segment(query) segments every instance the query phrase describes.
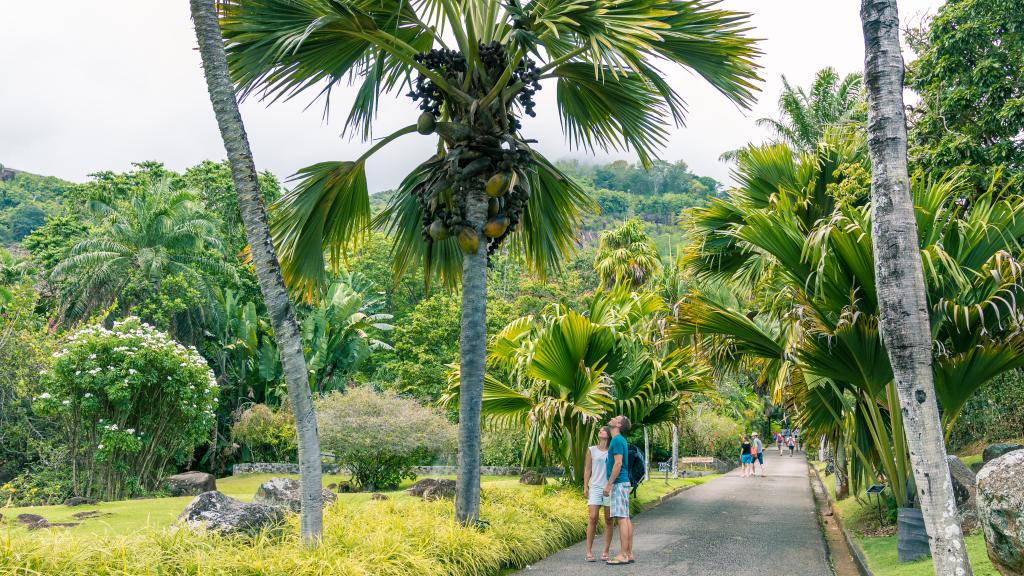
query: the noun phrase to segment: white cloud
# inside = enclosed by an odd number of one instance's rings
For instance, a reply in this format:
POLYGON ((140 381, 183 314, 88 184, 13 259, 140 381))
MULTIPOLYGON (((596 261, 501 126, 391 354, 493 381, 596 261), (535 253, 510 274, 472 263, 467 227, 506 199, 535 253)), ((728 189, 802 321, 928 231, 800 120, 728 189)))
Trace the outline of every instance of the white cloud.
MULTIPOLYGON (((157 0, 105 0, 96 3, 73 0, 0 1, 0 162, 15 168, 77 180, 98 169, 126 170, 132 161, 157 159, 178 170, 208 158, 220 158, 224 155, 205 90, 186 1, 157 0)), ((808 85, 815 71, 830 64, 843 74, 862 69, 863 49, 857 2, 853 0, 724 0, 724 7, 753 12, 754 35, 762 39, 763 92, 754 111, 741 111, 691 73, 673 69, 668 78, 690 104, 688 127, 673 131, 663 158, 687 161, 695 172, 726 180, 729 168, 716 160, 721 152, 767 136, 753 124, 756 118, 774 113, 782 73, 795 84, 808 85)), ((303 111, 308 99, 267 106, 255 101, 245 102, 243 112, 259 169, 270 169, 283 179, 302 166, 329 159, 352 159, 365 149, 364 143, 339 137, 353 90, 336 90, 330 124, 323 124, 320 105, 303 111)), ((410 136, 387 148, 368 164, 371 190, 393 187, 407 170, 430 154, 430 143, 410 136)), ((525 121, 527 135, 540 140, 539 148, 553 158, 585 155, 569 150, 559 129, 551 85, 538 94, 538 118, 525 121)), ((415 121, 417 110, 406 98, 382 102, 378 136, 415 121)), ((941 2, 934 0, 904 0, 900 2, 904 23, 917 23, 923 14, 933 13, 941 2)), ((624 152, 613 157, 633 158, 624 152)))

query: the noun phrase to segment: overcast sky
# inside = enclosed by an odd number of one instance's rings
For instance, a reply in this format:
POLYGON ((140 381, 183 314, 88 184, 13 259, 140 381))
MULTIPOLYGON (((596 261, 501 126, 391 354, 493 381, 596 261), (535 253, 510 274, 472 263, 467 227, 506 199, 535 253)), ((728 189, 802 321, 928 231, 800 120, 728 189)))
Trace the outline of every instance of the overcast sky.
MULTIPOLYGON (((132 161, 157 160, 176 170, 224 155, 203 80, 187 0, 0 0, 0 164, 31 172, 81 181, 92 171, 128 169, 132 161)), ((696 173, 726 181, 729 167, 717 160, 720 153, 769 136, 755 125, 756 118, 775 115, 782 74, 795 84, 807 86, 818 68, 833 66, 842 74, 862 70, 863 48, 857 0, 723 0, 724 7, 752 12, 753 36, 761 38, 762 93, 753 111, 740 110, 689 72, 672 69, 668 79, 689 103, 688 126, 674 131, 662 159, 686 161, 696 173)), ((320 104, 304 111, 308 98, 269 106, 250 100, 242 108, 258 168, 268 169, 284 179, 303 166, 324 160, 355 159, 366 144, 339 136, 353 90, 336 90, 331 123, 323 123, 320 104)), ((367 165, 371 191, 391 188, 412 167, 432 153, 428 140, 409 136, 376 155, 367 165)), ((567 147, 558 123, 552 86, 538 93, 538 117, 525 123, 526 134, 541 141, 538 147, 552 159, 586 156, 567 147)), ((376 134, 380 136, 416 120, 417 110, 405 97, 383 103, 376 134)), ((900 0, 903 24, 915 25, 940 6, 940 0, 900 0)), ((635 159, 630 153, 599 156, 635 159)))

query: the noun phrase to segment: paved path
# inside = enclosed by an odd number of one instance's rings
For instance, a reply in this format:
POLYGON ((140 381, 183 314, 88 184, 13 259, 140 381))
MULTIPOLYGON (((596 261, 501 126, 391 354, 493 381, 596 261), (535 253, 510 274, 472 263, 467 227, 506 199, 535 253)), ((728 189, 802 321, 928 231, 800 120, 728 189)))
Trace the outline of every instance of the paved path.
MULTIPOLYGON (((692 488, 637 517, 635 523, 634 553, 638 562, 624 566, 608 566, 600 562, 585 563, 585 543, 579 543, 521 571, 521 575, 549 575, 712 576, 831 576, 824 541, 815 512, 806 461, 800 454, 793 458, 768 450, 767 477, 741 478, 736 471, 706 484, 692 488)), ((611 549, 614 555, 618 548, 617 532, 611 549)), ((599 534, 595 546, 595 555, 601 554, 599 534)))

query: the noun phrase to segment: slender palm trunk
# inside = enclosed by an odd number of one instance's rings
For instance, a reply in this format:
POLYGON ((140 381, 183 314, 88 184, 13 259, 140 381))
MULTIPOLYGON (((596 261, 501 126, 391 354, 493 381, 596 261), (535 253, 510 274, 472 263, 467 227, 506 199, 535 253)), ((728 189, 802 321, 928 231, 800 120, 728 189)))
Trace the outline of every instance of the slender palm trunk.
POLYGON ((872 165, 872 237, 880 314, 880 327, 894 374, 917 492, 927 529, 936 575, 969 576, 972 572, 967 556, 946 461, 946 453, 933 385, 930 323, 913 205, 909 188, 906 121, 902 96, 904 68, 899 39, 899 23, 896 0, 862 0, 861 16, 865 43, 865 82, 868 92, 869 114, 869 143, 872 165))
POLYGON ((300 337, 291 302, 283 281, 275 250, 270 237, 266 213, 254 163, 228 70, 224 47, 214 0, 190 0, 191 8, 209 93, 230 164, 242 219, 256 273, 278 345, 290 402, 294 413, 297 430, 301 485, 301 538, 307 544, 316 544, 322 532, 322 513, 320 445, 300 337))
POLYGON ((482 393, 486 356, 486 318, 487 240, 481 231, 487 218, 487 200, 482 185, 469 193, 467 200, 467 211, 468 223, 477 231, 480 241, 477 253, 464 255, 462 281, 462 306, 460 348, 460 380, 458 469, 456 495, 456 516, 458 521, 469 524, 478 521, 480 508, 480 457, 482 393))
POLYGON ((845 440, 843 434, 841 433, 836 443, 834 460, 836 480, 836 500, 843 500, 849 496, 848 466, 847 462, 845 440))

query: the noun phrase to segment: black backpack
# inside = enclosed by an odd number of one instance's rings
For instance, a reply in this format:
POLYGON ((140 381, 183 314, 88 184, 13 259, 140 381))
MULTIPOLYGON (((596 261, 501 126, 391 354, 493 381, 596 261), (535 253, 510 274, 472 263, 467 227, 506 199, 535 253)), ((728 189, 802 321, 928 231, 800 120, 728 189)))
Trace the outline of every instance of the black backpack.
POLYGON ((636 445, 628 445, 627 459, 629 480, 631 485, 631 494, 635 497, 638 486, 645 479, 646 471, 646 462, 643 454, 636 445))

